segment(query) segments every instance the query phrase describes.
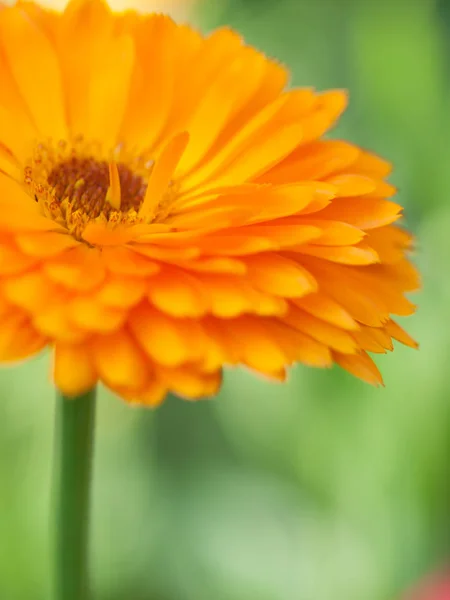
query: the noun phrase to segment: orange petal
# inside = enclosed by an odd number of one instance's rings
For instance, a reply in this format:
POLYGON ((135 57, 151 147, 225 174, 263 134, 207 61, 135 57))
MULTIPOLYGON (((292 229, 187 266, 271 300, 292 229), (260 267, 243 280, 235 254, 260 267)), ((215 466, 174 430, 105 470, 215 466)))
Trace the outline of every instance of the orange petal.
POLYGON ((369 272, 375 277, 381 279, 385 285, 408 292, 420 290, 421 284, 421 279, 417 267, 404 257, 402 260, 391 264, 382 264, 370 266, 369 272))
POLYGON ((349 331, 357 330, 359 326, 349 313, 337 302, 320 291, 320 292, 310 294, 302 298, 294 299, 293 302, 305 311, 318 318, 331 324, 349 331))
POLYGON ((313 367, 326 368, 331 366, 332 362, 330 350, 326 345, 300 331, 289 326, 279 320, 272 319, 268 319, 266 326, 272 338, 276 339, 285 354, 288 358, 288 364, 295 362, 301 362, 306 365, 313 367))
POLYGON ((209 340, 208 349, 209 353, 204 363, 211 363, 205 366, 205 371, 214 370, 223 364, 236 364, 241 360, 242 348, 239 339, 234 337, 229 328, 230 321, 208 316, 202 320, 202 326, 206 333, 209 340))
POLYGON ((107 270, 114 273, 132 276, 148 276, 156 274, 160 271, 160 266, 156 263, 136 252, 130 247, 106 247, 102 248, 102 254, 103 262, 107 270))
POLYGON ((89 110, 89 120, 84 134, 89 139, 99 139, 107 147, 114 147, 117 141, 122 119, 125 112, 134 59, 134 44, 132 38, 128 36, 111 36, 110 39, 98 40, 98 50, 89 56, 92 72, 88 88, 89 110))
POLYGON ((215 231, 216 227, 208 228, 197 231, 185 230, 187 231, 174 230, 144 234, 137 237, 133 246, 137 252, 141 252, 146 255, 150 255, 153 250, 160 251, 160 247, 169 247, 173 253, 173 247, 182 252, 187 249, 190 251, 196 249, 186 248, 185 243, 193 244, 206 233, 211 231, 215 231), (157 249, 152 247, 157 245, 157 249), (179 246, 185 246, 182 248, 179 246))
POLYGON ((259 289, 278 296, 293 298, 300 297, 317 290, 317 283, 312 275, 299 264, 280 255, 272 254, 263 254, 244 258, 248 269, 248 279, 259 289))
POLYGON ((20 7, 28 16, 33 22, 37 24, 51 41, 54 40, 57 27, 59 23, 58 13, 55 11, 49 11, 44 7, 26 0, 19 0, 20 7))
POLYGON ((189 368, 175 368, 171 369, 162 367, 158 369, 158 373, 169 389, 178 395, 186 399, 196 399, 214 396, 219 390, 222 380, 222 375, 221 371, 205 374, 196 372, 189 368))
POLYGON ((54 354, 53 375, 56 387, 66 396, 78 396, 90 390, 96 385, 98 377, 88 347, 85 345, 65 344, 59 341, 55 346, 54 354))
POLYGON ((4 318, 6 319, 11 313, 11 312, 15 313, 16 311, 7 300, 4 295, 5 294, 0 294, 0 317, 4 318))
POLYGON ((60 287, 47 280, 39 270, 33 270, 14 277, 8 277, 3 283, 3 291, 7 299, 12 303, 20 307, 33 314, 37 314, 48 307, 57 302, 61 302, 67 295, 65 291, 60 287))
POLYGON ((8 60, 2 49, 0 55, 0 87, 1 91, 0 108, 0 141, 1 169, 19 179, 23 172, 21 168, 17 169, 18 165, 29 156, 32 140, 36 137, 37 133, 28 111, 27 106, 15 81, 8 64, 8 60))
POLYGON ((121 187, 118 169, 117 165, 115 161, 110 161, 109 166, 109 188, 108 188, 105 200, 107 202, 116 210, 120 210, 121 204, 121 187))
MULTIPOLYGON (((2 175, 7 174, 14 179, 20 180, 23 175, 23 170, 18 166, 29 157, 32 150, 32 141, 36 134, 31 125, 27 126, 25 112, 16 118, 14 112, 4 107, 0 101, 0 169, 2 175)), ((1 62, 1 52, 0 55, 0 71, 4 68, 1 62)))
POLYGON ((387 263, 392 264, 402 260, 407 250, 409 250, 413 244, 413 237, 410 233, 395 226, 387 226, 370 230, 366 239, 367 243, 374 248, 380 257, 382 263, 387 263))
MULTIPOLYGON (((136 243, 133 247, 134 251, 140 254, 156 261, 169 262, 178 262, 186 260, 194 259, 200 256, 200 250, 197 248, 189 246, 178 245, 178 247, 168 247, 158 246, 155 244, 136 243)), ((176 240, 170 240, 173 242, 176 240)))
POLYGON ((187 261, 179 264, 187 270, 191 270, 195 272, 227 273, 239 275, 244 275, 247 271, 246 265, 241 260, 232 258, 221 257, 219 258, 201 258, 197 260, 187 261))
MULTIPOLYGON (((283 94, 267 105, 249 119, 242 128, 214 157, 211 161, 207 162, 204 166, 200 166, 189 175, 183 183, 182 191, 192 190, 200 186, 204 188, 203 184, 214 176, 215 181, 217 181, 219 173, 223 172, 225 167, 233 161, 246 148, 254 147, 256 142, 271 123, 275 116, 286 103, 288 98, 288 94, 283 94)), ((301 135, 297 131, 296 141, 300 139, 301 135)), ((235 180, 232 184, 236 184, 239 180, 235 180)), ((270 169, 270 164, 266 166, 270 169)), ((283 158, 282 154, 279 159, 283 158)))
POLYGON ((362 243, 354 246, 329 246, 311 245, 305 244, 296 248, 296 252, 320 258, 333 262, 349 265, 368 265, 380 262, 378 255, 370 246, 362 243))
POLYGON ((62 15, 60 25, 58 29, 56 43, 64 77, 64 87, 66 91, 66 97, 68 120, 73 134, 86 134, 90 123, 90 96, 86 92, 95 82, 95 68, 91 58, 94 53, 105 52, 105 42, 111 34, 113 24, 111 11, 105 2, 100 1, 90 2, 83 0, 75 0, 68 3, 62 15))
MULTIPOLYGON (((20 180, 22 176, 22 170, 11 149, 6 147, 7 142, 4 135, 1 135, 0 140, 0 173, 7 175, 15 180, 20 180)), ((0 105, 0 131, 4 132, 5 129, 2 124, 2 118, 4 111, 0 105)), ((11 120, 8 114, 5 118, 11 120)), ((15 136, 18 136, 17 131, 15 131, 15 136)))
POLYGON ((193 320, 183 319, 175 319, 167 316, 149 306, 142 305, 130 314, 130 326, 135 337, 144 351, 157 363, 168 366, 177 366, 187 362, 199 361, 204 351, 205 337, 200 324, 193 320))
POLYGON ((188 124, 188 128, 191 138, 191 143, 180 164, 180 169, 185 172, 191 169, 204 156, 239 106, 244 104, 249 95, 255 90, 262 76, 265 66, 265 59, 251 48, 242 48, 238 56, 233 60, 227 62, 207 88, 188 124))
POLYGON ((67 132, 64 111, 65 102, 58 58, 50 41, 43 32, 31 21, 26 13, 17 7, 4 8, 0 14, 0 28, 1 38, 9 63, 10 68, 19 89, 28 106, 29 110, 38 129, 45 135, 57 140, 67 138, 67 132))
POLYGON ((360 329, 352 334, 354 338, 360 347, 361 348, 367 351, 375 353, 386 353, 387 350, 393 351, 393 345, 389 334, 382 328, 375 328, 362 325, 360 329))
POLYGON ((244 232, 235 233, 226 231, 206 236, 194 243, 202 254, 219 256, 223 255, 230 256, 243 256, 255 254, 270 250, 279 250, 279 245, 276 240, 265 237, 253 235, 245 235, 244 232))
POLYGON ((168 187, 175 170, 182 155, 189 141, 189 133, 183 132, 174 137, 165 147, 160 157, 156 160, 156 164, 151 172, 145 196, 139 211, 139 217, 146 219, 150 219, 153 215, 163 196, 168 187))
POLYGON ((134 238, 134 234, 132 228, 124 226, 119 226, 112 228, 105 223, 92 221, 87 224, 87 225, 82 234, 83 239, 90 244, 98 246, 119 246, 128 243, 134 238))
POLYGON ((265 65, 265 72, 259 86, 245 106, 244 106, 227 126, 220 137, 220 141, 227 142, 222 145, 226 146, 233 141, 235 135, 261 111, 273 101, 278 98, 287 85, 290 75, 285 66, 273 59, 269 59, 265 56, 264 67, 265 65))
POLYGON ((333 357, 336 363, 353 375, 372 385, 384 385, 382 377, 378 369, 372 359, 368 356, 366 352, 362 351, 360 353, 351 355, 334 352, 333 357))
POLYGON ((254 209, 244 206, 220 205, 210 207, 207 203, 205 207, 201 205, 194 211, 190 211, 181 215, 173 215, 169 217, 168 222, 179 230, 193 229, 195 230, 207 228, 217 229, 224 228, 245 223, 254 213, 254 209))
POLYGON ((146 384, 150 377, 151 371, 151 367, 144 354, 133 339, 132 336, 123 329, 109 334, 98 336, 92 340, 91 345, 92 353, 95 366, 100 378, 109 386, 113 388, 118 387, 124 387, 138 390, 143 388, 146 384))
POLYGON ((193 276, 181 270, 165 268, 162 272, 154 277, 149 285, 148 296, 150 301, 159 309, 163 312, 176 317, 196 317, 205 314, 208 308, 208 303, 203 290, 198 280, 193 276))
POLYGON ((303 120, 304 134, 304 143, 311 141, 320 137, 330 128, 344 111, 348 103, 348 95, 346 91, 337 89, 331 90, 318 94, 316 105, 309 115, 305 115, 303 120))
POLYGON ((44 335, 54 340, 70 343, 77 343, 85 340, 87 336, 86 332, 81 330, 69 321, 67 307, 65 304, 57 303, 42 309, 32 316, 34 326, 44 335))
POLYGON ((159 136, 169 115, 174 97, 174 87, 176 50, 181 51, 180 43, 186 41, 184 35, 168 15, 151 14, 137 20, 133 35, 136 53, 134 67, 130 86, 128 106, 134 108, 125 111, 124 118, 121 128, 121 138, 130 140, 139 149, 145 149, 152 148, 159 136))
POLYGON ((226 27, 222 27, 203 39, 187 28, 180 28, 178 41, 180 45, 175 57, 175 88, 171 97, 172 102, 171 113, 166 125, 163 135, 166 139, 181 129, 185 129, 188 120, 201 100, 205 89, 217 75, 225 62, 229 62, 242 47, 242 40, 238 34, 226 27))
POLYGON ((389 318, 389 310, 386 303, 384 294, 372 284, 369 292, 367 280, 365 283, 355 281, 355 277, 361 276, 360 270, 335 264, 305 256, 305 263, 318 282, 319 289, 339 305, 355 320, 370 326, 379 327, 389 318))
POLYGON ((12 242, 4 240, 6 241, 0 241, 0 275, 8 275, 21 273, 33 267, 38 264, 37 259, 29 256, 26 256, 16 248, 14 246, 12 242))
POLYGON ((321 229, 321 233, 320 237, 312 242, 313 245, 328 246, 348 246, 357 244, 367 235, 362 230, 346 223, 342 222, 314 219, 302 218, 302 222, 306 225, 310 225, 321 229))
POLYGON ((81 134, 86 139, 101 140, 105 148, 115 148, 127 103, 134 59, 134 43, 130 36, 117 33, 114 29, 114 23, 111 11, 106 3, 101 1, 90 2, 82 1, 73 1, 68 4, 62 16, 57 38, 58 54, 63 66, 69 120, 72 134, 81 134))
POLYGON ((265 139, 259 140, 259 143, 253 145, 241 154, 237 158, 232 164, 225 169, 223 175, 218 178, 215 182, 216 185, 228 185, 233 182, 242 182, 249 181, 256 178, 271 168, 291 152, 294 148, 300 144, 303 134, 303 128, 297 124, 293 124, 277 129, 269 136, 265 139))
POLYGON ((60 284, 69 289, 80 291, 88 291, 99 286, 105 278, 105 268, 98 248, 90 248, 81 244, 76 247, 65 252, 56 258, 51 260, 46 261, 43 265, 43 270, 50 279, 56 283, 60 284))
POLYGON ((392 166, 389 162, 374 154, 361 149, 358 157, 353 165, 355 171, 371 177, 384 178, 388 176, 392 170, 392 166))
MULTIPOLYGON (((0 230, 13 233, 17 231, 26 232, 55 232, 64 233, 64 230, 50 220, 34 212, 31 198, 26 196, 26 203, 21 204, 15 196, 11 204, 3 203, 0 196, 0 230)), ((4 186, 0 183, 0 194, 4 193, 4 186)), ((3 174, 0 172, 0 180, 3 174)))
POLYGON ((333 185, 337 190, 337 197, 346 197, 363 196, 372 192, 376 189, 376 185, 372 179, 366 176, 351 174, 340 174, 326 179, 327 183, 333 185))
POLYGON ((418 343, 402 328, 393 320, 390 320, 386 323, 385 328, 387 332, 390 336, 403 344, 411 347, 417 349, 418 347, 418 343))
POLYGON ((99 289, 95 294, 95 298, 99 303, 109 307, 127 308, 137 304, 144 297, 147 287, 147 280, 140 278, 121 275, 119 276, 109 276, 99 289))
POLYGON ((119 396, 131 404, 142 405, 146 407, 155 408, 162 404, 168 392, 168 384, 156 378, 154 378, 147 382, 145 386, 138 391, 124 388, 116 388, 111 390, 119 394, 119 396))
POLYGON ((361 229, 366 230, 375 228, 390 224, 400 218, 402 210, 401 206, 390 201, 366 196, 362 198, 341 198, 333 202, 320 213, 320 218, 346 222, 361 229))
POLYGON ((201 284, 207 298, 211 314, 223 318, 230 318, 238 316, 244 313, 255 313, 261 315, 281 315, 285 313, 287 308, 286 302, 281 298, 269 293, 259 291, 244 278, 222 275, 206 274, 202 276, 201 284))
POLYGON ((352 269, 344 266, 336 265, 339 276, 342 282, 347 282, 354 290, 356 294, 363 293, 367 296, 372 298, 379 306, 385 306, 389 313, 405 316, 412 315, 415 311, 416 306, 405 297, 405 288, 403 283, 399 277, 390 279, 388 270, 392 265, 374 265, 361 269, 352 269))
POLYGON ((234 337, 239 347, 240 361, 252 368, 263 373, 278 372, 291 362, 289 355, 284 351, 280 341, 281 335, 275 335, 269 330, 265 321, 246 316, 231 320, 227 323, 226 330, 227 335, 234 337))
POLYGON ((352 353, 356 351, 357 345, 352 337, 350 333, 313 316, 292 306, 287 315, 281 320, 290 326, 310 336, 316 340, 335 350, 345 353, 352 353))
POLYGON ((281 162, 257 180, 261 182, 268 182, 276 184, 308 180, 314 181, 322 179, 348 167, 356 162, 361 150, 355 146, 340 140, 318 140, 299 147, 281 162))
POLYGON ((319 182, 312 182, 310 183, 303 183, 283 185, 274 187, 264 190, 260 194, 251 197, 254 214, 250 220, 253 223, 270 220, 297 214, 306 214, 320 210, 329 204, 334 195, 334 188, 326 184, 319 182))
POLYGON ((38 204, 28 195, 20 184, 3 173, 0 172, 0 230, 7 231, 38 231, 61 230, 61 228, 49 219, 45 218, 40 214, 38 204))
POLYGON ((228 229, 227 235, 232 235, 236 232, 246 235, 269 239, 272 242, 274 242, 277 248, 290 248, 300 246, 309 242, 317 241, 321 237, 322 233, 320 228, 305 224, 293 225, 278 220, 270 223, 265 223, 239 227, 241 228, 228 229))
POLYGON ((46 337, 37 331, 32 325, 27 317, 23 313, 15 312, 8 315, 7 319, 3 319, 0 328, 0 362, 14 362, 28 358, 40 351, 45 347, 48 341, 46 337))
POLYGON ((195 211, 200 206, 210 205, 218 207, 227 205, 228 203, 237 204, 241 198, 261 192, 270 188, 266 185, 262 185, 250 183, 215 187, 211 188, 206 191, 180 193, 174 201, 173 205, 178 214, 184 211, 188 213, 191 209, 195 211), (218 202, 218 197, 221 200, 218 202), (236 198, 238 195, 240 198, 236 198))
POLYGON ((27 255, 32 257, 45 258, 51 257, 60 254, 64 251, 78 246, 80 243, 71 236, 67 234, 63 234, 55 232, 43 232, 41 233, 23 233, 15 236, 15 240, 18 247, 27 255))
POLYGON ((108 332, 117 330, 124 322, 126 318, 126 312, 120 309, 103 305, 93 297, 89 296, 77 296, 67 305, 67 314, 70 321, 76 327, 88 332, 108 332))

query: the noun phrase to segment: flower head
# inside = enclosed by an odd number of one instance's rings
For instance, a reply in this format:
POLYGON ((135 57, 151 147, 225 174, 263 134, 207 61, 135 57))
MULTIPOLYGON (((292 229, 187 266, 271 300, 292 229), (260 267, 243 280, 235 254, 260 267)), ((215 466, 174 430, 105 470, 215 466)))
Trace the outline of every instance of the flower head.
POLYGON ((392 337, 414 347, 415 343, 390 316, 411 314, 415 308, 403 294, 418 287, 418 275, 405 256, 412 237, 396 225, 402 207, 388 199, 396 190, 385 181, 391 165, 347 142, 322 139, 347 105, 343 91, 286 90, 288 73, 282 66, 245 44, 235 32, 223 28, 206 37, 161 15, 114 14, 102 0, 73 0, 61 15, 24 1, 0 11, 0 361, 22 360, 48 346, 54 350, 54 381, 65 394, 78 395, 100 381, 126 399, 156 405, 169 390, 191 399, 214 394, 220 385, 222 365, 243 365, 274 378, 283 380, 287 366, 299 362, 322 368, 337 364, 373 384, 382 380, 368 353, 392 350, 392 337))

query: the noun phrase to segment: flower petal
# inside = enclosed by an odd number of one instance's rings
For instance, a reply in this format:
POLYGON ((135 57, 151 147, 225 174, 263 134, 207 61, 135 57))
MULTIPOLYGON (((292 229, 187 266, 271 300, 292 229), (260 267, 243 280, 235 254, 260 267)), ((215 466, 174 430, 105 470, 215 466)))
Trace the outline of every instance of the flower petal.
POLYGON ((123 329, 112 333, 95 337, 91 343, 92 354, 95 367, 101 378, 109 386, 113 388, 121 386, 138 390, 143 388, 146 384, 150 376, 150 366, 142 351, 129 333, 123 329))
POLYGON ((13 362, 29 358, 43 349, 48 343, 46 336, 40 334, 32 325, 30 321, 25 314, 18 312, 14 312, 8 315, 7 319, 3 318, 0 328, 0 361, 4 363, 7 362, 13 362))
POLYGON ((105 277, 105 267, 98 249, 85 246, 81 244, 73 248, 48 261, 43 264, 43 269, 46 275, 54 282, 60 284, 69 289, 85 292, 97 287, 101 284, 105 277))
POLYGON ((281 297, 298 298, 317 290, 317 283, 312 275, 301 265, 283 256, 271 253, 244 258, 247 266, 249 280, 259 289, 281 297))
POLYGON ((313 316, 304 311, 291 307, 287 315, 283 319, 284 322, 295 329, 304 333, 316 340, 335 350, 345 353, 353 353, 357 350, 357 345, 351 334, 339 328, 313 316))
POLYGON ((160 310, 175 317, 197 317, 206 313, 208 309, 208 302, 204 292, 198 280, 192 275, 179 269, 165 267, 163 271, 152 279, 148 292, 148 299, 160 310))
POLYGON ((372 359, 368 356, 366 352, 362 351, 357 354, 341 354, 333 351, 333 357, 337 364, 350 373, 366 382, 376 386, 384 385, 382 377, 378 369, 372 359))
POLYGON ((336 221, 342 221, 364 230, 367 230, 387 225, 394 222, 400 218, 402 210, 401 206, 392 202, 383 199, 366 196, 365 197, 341 198, 328 206, 320 213, 320 217, 324 219, 330 219, 336 221))
POLYGON ((30 20, 24 11, 17 7, 2 9, 0 21, 0 34, 3 47, 8 58, 9 66, 22 96, 25 100, 29 110, 38 129, 45 135, 57 140, 67 138, 67 133, 64 110, 64 97, 60 70, 57 57, 51 43, 42 30, 30 20))
POLYGON ((95 386, 97 382, 98 376, 88 349, 85 345, 66 344, 59 341, 55 346, 54 355, 53 376, 55 384, 62 394, 71 397, 75 397, 87 392, 95 386))
POLYGON ((185 363, 197 361, 201 359, 205 343, 203 331, 200 324, 195 320, 189 319, 173 319, 147 305, 143 304, 133 311, 130 317, 130 326, 134 336, 143 350, 157 363, 168 366, 178 366, 185 363))
POLYGON ((389 320, 385 325, 385 328, 388 334, 393 338, 399 341, 403 344, 411 347, 417 349, 419 344, 401 327, 393 320, 389 320))
POLYGON ((57 302, 63 301, 69 297, 64 289, 52 283, 38 270, 36 269, 15 276, 11 276, 4 280, 2 286, 2 290, 9 302, 10 302, 32 314, 36 314, 57 302))
POLYGON ((355 330, 359 327, 357 323, 345 309, 337 302, 325 294, 321 291, 313 293, 301 298, 295 298, 292 302, 310 314, 317 317, 322 320, 336 326, 349 331, 355 330))
POLYGON ((75 248, 80 243, 71 236, 54 232, 43 232, 41 233, 24 233, 15 236, 15 240, 18 247, 27 256, 42 258, 47 258, 52 256, 56 256, 68 249, 75 248))

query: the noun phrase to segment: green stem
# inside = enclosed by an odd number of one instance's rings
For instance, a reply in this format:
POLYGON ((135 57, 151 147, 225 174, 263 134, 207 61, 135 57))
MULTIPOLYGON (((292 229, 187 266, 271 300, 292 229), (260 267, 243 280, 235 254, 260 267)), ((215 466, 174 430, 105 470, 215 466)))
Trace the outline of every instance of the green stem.
POLYGON ((86 600, 88 591, 87 566, 88 536, 91 474, 95 416, 95 402, 96 392, 95 388, 85 394, 75 398, 68 398, 58 393, 56 409, 55 454, 55 500, 54 515, 56 543, 55 554, 55 600, 86 600))

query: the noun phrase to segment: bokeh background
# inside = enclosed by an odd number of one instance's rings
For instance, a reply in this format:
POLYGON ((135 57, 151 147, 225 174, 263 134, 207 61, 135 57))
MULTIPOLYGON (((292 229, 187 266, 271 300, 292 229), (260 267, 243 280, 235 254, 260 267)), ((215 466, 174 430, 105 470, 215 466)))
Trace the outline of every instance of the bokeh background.
MULTIPOLYGON (((348 88, 351 93, 350 109, 332 136, 344 136, 391 159, 397 165, 391 181, 400 187, 399 199, 406 207, 406 222, 418 237, 416 259, 423 271, 424 289, 417 297, 419 312, 408 320, 408 328, 422 344, 419 353, 398 346, 393 354, 378 360, 387 388, 373 389, 338 370, 324 371, 296 368, 286 386, 268 383, 241 372, 228 372, 221 396, 212 401, 193 404, 171 398, 156 412, 128 407, 102 391, 99 403, 94 495, 92 557, 96 600, 398 600, 413 583, 445 562, 450 550, 450 367, 450 48, 450 2, 430 0, 205 0, 188 17, 204 30, 226 23, 240 30, 249 42, 292 67, 292 85, 348 88)), ((52 388, 47 380, 48 359, 43 357, 21 367, 0 372, 0 596, 1 600, 49 600, 49 519, 53 418, 52 388)))

